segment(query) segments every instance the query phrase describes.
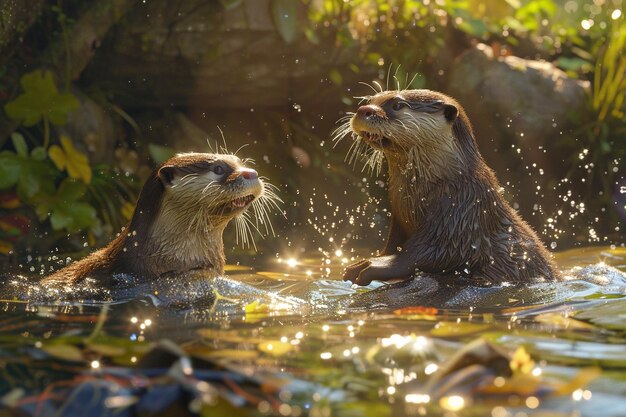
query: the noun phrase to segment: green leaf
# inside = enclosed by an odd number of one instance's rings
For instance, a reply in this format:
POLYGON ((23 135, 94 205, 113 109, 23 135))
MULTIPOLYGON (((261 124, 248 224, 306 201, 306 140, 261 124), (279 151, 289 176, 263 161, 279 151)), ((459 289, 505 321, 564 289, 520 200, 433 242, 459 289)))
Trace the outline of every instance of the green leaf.
POLYGON ((79 231, 90 226, 94 224, 96 220, 96 210, 90 205, 87 203, 79 202, 73 204, 70 208, 70 212, 72 215, 72 229, 69 231, 79 231))
POLYGON ((28 199, 30 199, 38 193, 41 187, 40 182, 40 176, 36 174, 38 173, 28 169, 24 169, 19 179, 17 189, 19 194, 26 197, 28 199))
POLYGON ((150 155, 154 161, 158 164, 162 163, 174 155, 175 151, 169 147, 153 144, 152 143, 148 145, 148 150, 150 155))
POLYGON ((298 24, 298 2, 291 0, 273 0, 271 5, 273 21, 280 35, 287 44, 291 43, 296 39, 298 24))
POLYGON ((31 158, 37 161, 42 161, 46 159, 47 157, 47 153, 45 148, 41 146, 39 146, 34 148, 31 152, 31 158))
POLYGON ((57 196, 61 204, 73 202, 77 200, 82 197, 85 193, 87 189, 86 185, 81 181, 71 178, 66 178, 61 184, 57 192, 57 196))
POLYGON ((65 228, 71 224, 72 220, 71 215, 63 208, 59 208, 61 209, 54 210, 50 218, 52 228, 56 231, 61 230, 65 228))
POLYGON ((11 138, 15 149, 17 154, 22 157, 27 157, 28 155, 28 147, 23 136, 19 133, 15 132, 11 134, 11 138))
POLYGON ((47 219, 50 214, 50 207, 46 204, 39 204, 35 206, 35 212, 40 222, 46 221, 44 220, 47 219))
POLYGON ((78 100, 72 95, 68 93, 60 94, 54 82, 52 72, 48 71, 35 70, 22 76, 20 82, 24 92, 13 101, 6 104, 5 109, 8 116, 12 119, 21 121, 24 126, 32 126, 38 123, 43 117, 47 117, 53 123, 59 125, 66 123, 68 114, 79 106, 78 100))
POLYGON ((28 201, 32 204, 40 204, 41 197, 54 196, 56 188, 54 182, 57 172, 53 170, 49 163, 42 161, 38 161, 27 158, 19 158, 21 166, 20 177, 18 181, 17 188, 18 193, 22 199, 28 201))
POLYGON ((76 232, 86 228, 94 224, 96 219, 96 211, 90 204, 83 202, 75 202, 66 205, 60 204, 55 207, 50 218, 52 226, 54 230, 60 230, 65 228, 69 232, 76 232))
POLYGON ((18 181, 20 176, 21 168, 21 164, 19 160, 15 154, 9 153, 0 154, 0 189, 5 189, 13 187, 18 181))
POLYGON ((78 100, 71 94, 67 93, 68 94, 61 94, 54 97, 52 101, 48 110, 48 114, 50 122, 56 125, 64 125, 67 121, 68 116, 70 112, 78 108, 79 104, 78 100))
POLYGON ((55 358, 67 361, 78 362, 84 360, 81 350, 75 346, 71 345, 53 344, 55 345, 49 345, 42 347, 42 350, 55 358))

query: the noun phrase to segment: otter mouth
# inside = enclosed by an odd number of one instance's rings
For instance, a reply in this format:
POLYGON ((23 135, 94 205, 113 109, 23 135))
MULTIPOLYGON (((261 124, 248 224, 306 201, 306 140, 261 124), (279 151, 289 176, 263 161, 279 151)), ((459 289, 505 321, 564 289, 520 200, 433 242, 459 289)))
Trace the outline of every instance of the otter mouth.
POLYGON ((371 145, 383 148, 387 147, 393 143, 390 139, 379 134, 365 131, 362 131, 357 133, 361 138, 371 145))
POLYGON ((229 203, 229 207, 233 209, 233 210, 242 209, 246 207, 255 199, 254 195, 251 195, 251 194, 244 197, 237 198, 233 200, 229 203))

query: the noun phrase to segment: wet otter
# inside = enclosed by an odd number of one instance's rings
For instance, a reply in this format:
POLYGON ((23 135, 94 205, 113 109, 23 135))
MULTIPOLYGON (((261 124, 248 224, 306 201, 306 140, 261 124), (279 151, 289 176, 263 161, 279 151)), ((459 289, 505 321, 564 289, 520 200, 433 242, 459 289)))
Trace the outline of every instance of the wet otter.
POLYGON ((559 276, 549 254, 535 233, 510 206, 501 195, 501 188, 493 171, 487 166, 480 153, 469 121, 463 108, 453 99, 441 93, 427 90, 381 91, 366 98, 367 102, 336 132, 336 139, 351 133, 354 140, 352 157, 365 154, 369 166, 379 170, 384 156, 387 161, 389 195, 392 217, 387 243, 381 255, 352 264, 344 272, 344 279, 366 286, 373 280, 408 279, 420 271, 442 278, 465 278, 475 283, 529 282, 536 279, 553 280, 559 276))
POLYGON ((47 277, 41 282, 45 285, 65 286, 77 283, 88 277, 96 279, 105 286, 110 284, 113 274, 125 273, 146 280, 152 280, 167 274, 177 274, 194 270, 210 270, 218 274, 223 274, 225 261, 222 237, 225 227, 234 218, 244 230, 240 230, 242 239, 246 240, 246 223, 251 221, 245 210, 252 205, 258 222, 268 225, 268 204, 275 205, 277 197, 259 177, 255 170, 244 167, 241 160, 234 155, 220 154, 184 153, 172 157, 153 172, 143 187, 130 223, 109 245, 47 277))

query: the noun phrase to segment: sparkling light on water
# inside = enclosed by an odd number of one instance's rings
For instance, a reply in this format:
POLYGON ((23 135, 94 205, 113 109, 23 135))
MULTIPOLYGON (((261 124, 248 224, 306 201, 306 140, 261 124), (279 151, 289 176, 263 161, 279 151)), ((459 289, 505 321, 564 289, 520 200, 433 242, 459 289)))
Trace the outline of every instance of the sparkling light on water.
POLYGON ((415 404, 422 404, 429 403, 430 401, 430 396, 426 394, 421 394, 415 393, 413 394, 407 394, 405 397, 405 402, 415 404))
POLYGON ((451 395, 453 396, 443 397, 440 401, 440 406, 445 409, 451 411, 458 411, 465 407, 465 400, 462 396, 456 395, 451 395))

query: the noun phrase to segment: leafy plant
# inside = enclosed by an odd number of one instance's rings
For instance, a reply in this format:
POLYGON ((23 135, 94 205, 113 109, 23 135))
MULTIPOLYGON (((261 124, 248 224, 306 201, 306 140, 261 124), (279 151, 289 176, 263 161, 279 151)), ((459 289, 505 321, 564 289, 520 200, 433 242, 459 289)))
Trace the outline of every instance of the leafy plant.
POLYGON ((592 103, 593 109, 598 113, 598 121, 601 123, 610 118, 620 119, 624 117, 622 109, 626 92, 626 55, 623 53, 626 48, 626 21, 622 18, 609 33, 607 41, 597 59, 594 72, 593 95, 592 103))
POLYGON ((87 156, 75 149, 69 137, 62 135, 60 139, 61 146, 56 145, 52 145, 48 152, 50 158, 60 171, 66 171, 71 178, 80 179, 86 184, 90 184, 92 177, 92 171, 87 156))
POLYGON ((51 138, 50 123, 60 126, 66 124, 70 113, 79 107, 78 99, 68 92, 59 92, 51 72, 36 70, 23 76, 20 82, 24 91, 16 98, 5 106, 5 111, 10 118, 21 122, 22 128, 33 145, 29 146, 24 136, 18 132, 14 132, 11 137, 12 150, 6 149, 0 152, 0 189, 12 193, 17 204, 1 205, 0 209, 9 213, 0 213, 0 223, 7 218, 7 227, 0 227, 0 252, 7 253, 11 250, 20 229, 21 222, 15 223, 16 216, 28 215, 40 223, 50 221, 49 226, 53 232, 63 232, 73 233, 89 228, 91 230, 99 225, 96 209, 91 205, 89 189, 94 175, 87 156, 78 150, 67 135, 60 135, 59 144, 50 145, 51 138), (39 137, 31 128, 43 122, 43 136, 40 129, 39 137), (20 213, 15 212, 19 206, 20 213))
POLYGON ((79 104, 77 99, 70 93, 60 93, 55 85, 52 73, 48 71, 35 70, 22 76, 20 83, 25 91, 14 100, 5 105, 5 111, 10 118, 21 122, 26 127, 38 124, 43 118, 44 126, 44 149, 48 146, 50 138, 49 122, 58 125, 65 125, 70 112, 78 108, 79 104))

